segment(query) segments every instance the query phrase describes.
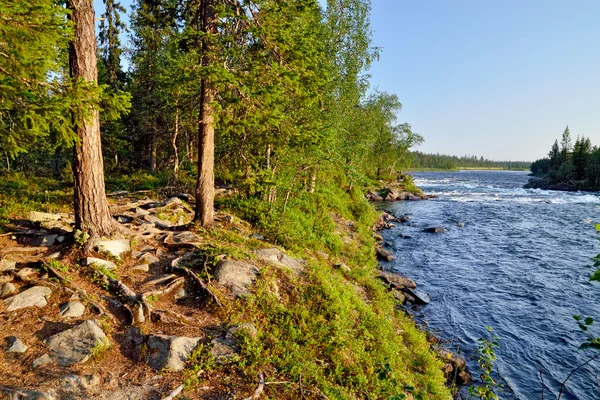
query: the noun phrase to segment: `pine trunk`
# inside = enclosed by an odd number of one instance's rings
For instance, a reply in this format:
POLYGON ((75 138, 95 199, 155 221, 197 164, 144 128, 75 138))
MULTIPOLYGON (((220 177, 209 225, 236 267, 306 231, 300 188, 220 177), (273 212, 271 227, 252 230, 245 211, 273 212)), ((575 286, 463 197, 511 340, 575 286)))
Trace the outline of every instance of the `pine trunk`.
MULTIPOLYGON (((201 91, 198 148, 198 177, 195 191, 196 203, 195 216, 194 220, 199 223, 204 227, 210 226, 214 221, 214 113, 213 104, 215 97, 215 89, 209 78, 204 78, 201 82, 201 91)), ((216 17, 214 12, 212 0, 206 0, 203 5, 204 9, 203 30, 211 36, 217 34, 216 17)), ((212 50, 208 42, 209 40, 205 38, 203 42, 202 50, 203 54, 201 63, 205 66, 210 65, 213 60, 212 50)))
MULTIPOLYGON (((97 109, 85 121, 78 121, 75 128, 79 141, 74 147, 74 161, 73 165, 74 179, 74 205, 76 228, 88 233, 93 237, 98 236, 111 236, 117 228, 115 221, 110 216, 105 190, 104 174, 99 123, 99 113, 97 109)), ((68 7, 71 11, 71 18, 74 24, 74 39, 70 44, 69 55, 71 78, 76 81, 80 79, 95 83, 97 82, 97 63, 96 54, 95 17, 92 0, 68 0, 68 7)))

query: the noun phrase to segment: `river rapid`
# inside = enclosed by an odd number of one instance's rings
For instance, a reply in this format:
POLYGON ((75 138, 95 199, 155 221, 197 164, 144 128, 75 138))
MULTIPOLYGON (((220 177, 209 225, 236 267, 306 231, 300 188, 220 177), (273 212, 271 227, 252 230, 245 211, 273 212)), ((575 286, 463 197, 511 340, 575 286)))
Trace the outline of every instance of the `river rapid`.
MULTIPOLYGON (((528 179, 526 172, 484 171, 413 173, 415 182, 425 193, 438 195, 436 199, 424 201, 386 203, 384 208, 396 215, 408 214, 414 217, 410 224, 399 224, 383 233, 386 248, 394 253, 397 260, 381 264, 384 269, 396 271, 416 280, 420 289, 431 296, 431 304, 413 311, 415 317, 444 340, 452 342, 446 346, 454 352, 458 348, 467 359, 470 371, 477 377, 477 339, 486 335, 486 327, 491 326, 500 338, 500 347, 496 352, 498 359, 495 364, 496 377, 505 386, 499 395, 501 399, 542 399, 540 364, 543 369, 544 399, 556 399, 561 383, 574 367, 586 361, 593 352, 578 350, 579 345, 588 337, 578 327, 572 315, 581 314, 597 319, 595 330, 600 337, 600 284, 588 282, 594 269, 591 260, 600 250, 594 224, 600 222, 600 199, 597 194, 557 192, 522 188, 528 179), (449 232, 433 234, 421 232, 424 227, 443 226, 449 232)), ((600 372, 600 363, 594 362, 574 373, 567 383, 562 399, 600 399, 600 390, 596 382, 596 371, 600 372)))

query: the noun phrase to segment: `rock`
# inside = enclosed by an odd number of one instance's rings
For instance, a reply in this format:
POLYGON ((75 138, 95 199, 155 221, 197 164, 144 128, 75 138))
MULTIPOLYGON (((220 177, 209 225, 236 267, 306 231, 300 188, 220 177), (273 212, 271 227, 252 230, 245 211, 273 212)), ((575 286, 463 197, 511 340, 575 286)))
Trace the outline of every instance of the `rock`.
POLYGON ((54 214, 41 212, 31 211, 29 214, 29 220, 33 222, 59 221, 62 217, 58 214, 54 214))
POLYGON ((230 223, 234 223, 234 217, 231 215, 226 215, 221 219, 225 222, 230 223))
POLYGON ((97 375, 85 375, 81 376, 77 375, 69 375, 64 377, 60 380, 60 384, 65 390, 70 391, 87 391, 93 388, 98 386, 102 383, 102 379, 97 375))
POLYGON ((395 259, 395 258, 391 252, 380 247, 377 247, 376 250, 376 254, 378 259, 385 261, 391 261, 395 259))
POLYGON ((263 235, 255 233, 254 233, 250 235, 250 238, 262 241, 266 240, 265 239, 265 237, 263 235))
POLYGON ((220 284, 229 288, 235 296, 243 296, 249 294, 248 287, 251 285, 259 271, 257 267, 251 264, 241 261, 221 260, 216 264, 214 275, 215 280, 220 284))
POLYGON ((381 280, 389 286, 396 289, 400 290, 408 288, 409 289, 415 289, 417 285, 416 285, 415 281, 409 278, 399 274, 386 271, 379 271, 378 276, 381 280))
POLYGON ((59 235, 55 234, 52 234, 48 235, 42 236, 33 241, 33 245, 35 246, 39 246, 50 247, 54 245, 59 235))
POLYGON ((28 277, 37 273, 37 271, 32 268, 26 267, 20 269, 17 274, 20 278, 24 278, 28 277))
POLYGON ((149 270, 149 265, 147 264, 141 264, 139 265, 138 265, 131 267, 130 271, 134 273, 147 273, 149 270))
POLYGON ((405 303, 410 304, 415 304, 416 302, 415 298, 413 296, 406 292, 401 293, 404 295, 405 303))
POLYGON ((351 271, 350 267, 349 267, 344 263, 337 263, 339 264, 334 264, 334 267, 338 268, 342 271, 346 273, 350 273, 351 271))
POLYGON ((392 291, 391 291, 394 298, 400 303, 404 303, 406 299, 405 295, 400 291, 398 290, 392 289, 392 291))
POLYGON ((128 239, 118 239, 114 240, 107 240, 99 241, 96 245, 97 251, 107 253, 114 257, 119 257, 122 253, 130 251, 130 244, 128 239))
POLYGON ((47 365, 52 363, 52 359, 51 358, 48 354, 45 354, 40 357, 34 360, 32 364, 32 366, 34 369, 44 365, 47 365))
POLYGON ((5 282, 0 288, 0 298, 3 299, 12 295, 17 292, 16 291, 16 287, 10 282, 5 282))
POLYGON ((10 336, 9 338, 8 336, 8 344, 9 344, 5 351, 7 352, 20 353, 24 353, 28 348, 18 337, 14 336, 10 336))
POLYGON ((13 392, 14 396, 9 398, 13 400, 57 400, 55 396, 45 392, 34 390, 22 390, 20 389, 13 392))
POLYGON ((117 267, 116 266, 113 262, 93 257, 87 257, 85 260, 85 265, 90 266, 94 265, 108 269, 114 269, 117 267))
POLYGON ((189 356, 199 343, 202 338, 192 337, 181 337, 161 335, 150 335, 146 343, 147 347, 146 361, 150 367, 156 370, 180 371, 184 369, 186 361, 189 356))
POLYGON ((383 239, 382 235, 376 232, 374 234, 373 232, 373 237, 374 237, 376 241, 381 242, 383 241, 383 239))
POLYGON ((176 234, 172 238, 175 243, 197 243, 201 240, 200 236, 194 233, 188 231, 184 231, 176 234))
POLYGON ((465 223, 463 222, 458 222, 457 226, 463 228, 461 227, 465 227, 465 223))
POLYGON ((85 362, 96 352, 103 346, 108 346, 109 342, 107 337, 94 321, 88 320, 72 328, 61 332, 50 337, 46 342, 54 360, 63 367, 85 362))
POLYGON ((273 263, 277 266, 283 266, 290 269, 296 273, 300 273, 304 271, 304 261, 296 259, 289 256, 276 248, 270 248, 268 249, 260 249, 255 251, 256 256, 263 260, 273 263))
POLYGON ((146 252, 139 257, 138 260, 140 263, 145 264, 151 265, 160 262, 160 259, 154 255, 148 252, 146 252))
POLYGON ((402 223, 406 223, 412 220, 413 219, 409 216, 407 215, 403 215, 399 217, 398 216, 397 220, 402 223))
POLYGON ((16 262, 14 261, 10 261, 5 259, 1 259, 0 262, 0 272, 2 272, 16 269, 16 262))
POLYGON ((429 227, 424 229, 423 228, 423 232, 430 233, 443 233, 448 231, 445 228, 441 227, 429 227))
POLYGON ((466 371, 461 371, 458 375, 457 383, 462 386, 469 386, 473 384, 474 380, 472 376, 466 371))
POLYGON ((132 308, 132 315, 133 319, 132 323, 135 327, 136 326, 143 324, 145 321, 144 309, 141 305, 140 303, 136 303, 132 308))
POLYGON ((239 353, 240 349, 237 338, 242 331, 250 337, 255 337, 258 333, 256 328, 253 324, 247 323, 241 323, 243 324, 236 325, 227 330, 224 336, 216 337, 211 342, 212 347, 211 350, 211 354, 219 364, 230 360, 237 354, 239 353))
POLYGON ((61 317, 66 318, 75 318, 79 317, 83 315, 85 311, 85 306, 81 302, 77 301, 70 301, 61 305, 59 313, 61 317))
POLYGON ((177 301, 184 299, 187 297, 187 294, 184 288, 180 289, 174 294, 174 300, 177 301))
POLYGON ((408 235, 401 234, 400 233, 398 237, 404 239, 411 239, 412 237, 408 235))
POLYGON ((431 299, 429 295, 427 293, 414 289, 405 288, 404 291, 407 295, 408 294, 414 298, 414 303, 420 305, 426 305, 430 303, 431 299))
POLYGON ((28 307, 43 307, 47 305, 47 297, 53 292, 50 288, 42 286, 34 286, 16 295, 9 297, 4 300, 5 305, 8 312, 28 307))
POLYGON ((150 215, 150 212, 142 208, 138 207, 133 207, 135 208, 130 209, 130 211, 137 215, 142 217, 148 215, 150 215))

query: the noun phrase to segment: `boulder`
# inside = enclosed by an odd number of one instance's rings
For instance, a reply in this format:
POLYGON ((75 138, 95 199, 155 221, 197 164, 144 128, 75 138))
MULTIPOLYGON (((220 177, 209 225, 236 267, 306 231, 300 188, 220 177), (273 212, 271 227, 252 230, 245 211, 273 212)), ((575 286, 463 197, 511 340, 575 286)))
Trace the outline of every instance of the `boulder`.
POLYGON ((441 227, 428 227, 424 229, 423 228, 423 232, 430 233, 443 233, 448 231, 445 228, 441 227))
POLYGON ((201 241, 201 240, 200 236, 192 232, 188 231, 184 231, 173 235, 172 239, 174 243, 197 243, 201 241))
POLYGON ((395 259, 395 258, 391 252, 380 247, 376 247, 376 252, 377 258, 383 261, 391 261, 395 259))
POLYGON ((416 285, 415 281, 409 278, 399 274, 386 271, 379 271, 378 276, 381 280, 389 286, 396 289, 400 290, 405 289, 415 289, 417 285, 416 285))
POLYGON ((83 315, 85 311, 85 306, 81 302, 77 301, 70 301, 61 305, 59 313, 61 317, 66 318, 75 318, 79 317, 83 315))
POLYGON ((272 263, 277 266, 281 267, 282 266, 290 269, 298 274, 304 272, 304 264, 303 260, 296 259, 287 255, 280 250, 276 248, 270 248, 266 249, 260 249, 255 251, 256 256, 261 259, 272 263))
POLYGON ((10 336, 9 338, 8 336, 8 346, 5 351, 7 352, 20 353, 24 353, 28 348, 18 337, 14 336, 10 336))
POLYGON ((41 366, 50 364, 52 363, 52 359, 51 358, 48 354, 45 354, 35 359, 32 364, 32 367, 35 369, 41 366))
POLYGON ((29 214, 29 220, 33 222, 41 222, 54 221, 58 221, 61 219, 61 215, 57 214, 48 213, 32 211, 29 214))
POLYGON ((54 360, 62 366, 69 366, 87 361, 101 346, 108 346, 109 342, 108 339, 100 327, 92 320, 87 320, 72 328, 61 332, 50 337, 46 342, 54 360))
POLYGON ((139 257, 138 260, 141 264, 146 264, 151 265, 160 262, 160 259, 154 255, 148 252, 146 252, 139 257))
POLYGON ((429 295, 427 293, 414 289, 404 288, 406 289, 403 289, 405 293, 410 295, 414 300, 413 303, 419 305, 426 305, 430 303, 431 299, 429 295))
POLYGON ((32 244, 34 246, 40 246, 49 247, 54 246, 57 241, 57 238, 60 236, 56 234, 48 234, 50 235, 41 236, 35 239, 32 244))
POLYGON ((122 253, 130 251, 130 244, 128 239, 118 239, 114 240, 107 240, 99 241, 96 245, 97 251, 101 252, 105 252, 109 254, 114 257, 119 257, 122 253))
POLYGON ((211 350, 211 354, 219 364, 230 360, 241 350, 238 342, 238 336, 240 332, 244 332, 251 337, 255 337, 258 333, 256 328, 253 324, 243 323, 229 328, 225 334, 225 335, 214 338, 211 342, 212 347, 211 350))
POLYGON ((94 265, 108 269, 114 269, 117 267, 116 266, 113 262, 93 257, 87 257, 85 260, 85 265, 90 266, 94 265))
POLYGON ((221 259, 215 268, 214 275, 215 280, 220 284, 229 288, 235 296, 243 296, 249 294, 248 287, 252 284, 258 273, 258 268, 252 264, 240 261, 222 260, 221 259))
POLYGON ((149 265, 147 264, 141 264, 131 267, 130 271, 134 273, 145 273, 149 271, 149 265))
POLYGON ((47 305, 47 298, 53 292, 50 288, 43 286, 34 286, 16 295, 3 299, 8 312, 28 307, 43 307, 47 305))
POLYGON ((189 356, 199 343, 202 338, 194 337, 181 337, 161 335, 150 335, 146 343, 147 347, 146 361, 150 367, 156 370, 180 371, 184 369, 186 361, 189 356))
POLYGON ((0 288, 0 298, 5 298, 10 296, 16 293, 16 287, 10 282, 5 282, 0 288))
POLYGON ((413 219, 409 216, 407 215, 403 215, 399 217, 398 216, 397 221, 398 221, 402 223, 406 223, 412 220, 413 219))

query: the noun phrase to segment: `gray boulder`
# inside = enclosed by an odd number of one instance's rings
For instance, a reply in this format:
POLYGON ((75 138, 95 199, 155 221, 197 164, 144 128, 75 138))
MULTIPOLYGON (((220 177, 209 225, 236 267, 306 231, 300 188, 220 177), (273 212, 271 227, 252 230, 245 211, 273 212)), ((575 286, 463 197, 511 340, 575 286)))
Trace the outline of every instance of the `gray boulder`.
POLYGON ((289 256, 280 250, 276 248, 269 248, 267 249, 261 249, 254 251, 257 257, 264 260, 272 263, 280 267, 285 267, 290 269, 298 274, 304 272, 304 261, 289 256))
POLYGON ((20 353, 24 353, 28 348, 18 337, 14 336, 10 336, 9 338, 8 336, 8 344, 9 344, 5 351, 7 352, 20 353))
POLYGON ((430 233, 443 233, 448 231, 445 228, 441 227, 429 227, 424 229, 423 228, 423 232, 430 233))
POLYGON ((391 252, 380 247, 376 247, 376 252, 377 258, 383 261, 391 261, 395 259, 395 258, 391 252))
POLYGON ((75 318, 79 317, 83 315, 85 311, 85 306, 81 302, 77 301, 70 301, 61 305, 59 313, 61 317, 66 318, 75 318))
POLYGON ((31 211, 29 215, 29 220, 33 222, 41 222, 54 221, 58 221, 62 218, 61 215, 41 212, 31 211))
POLYGON ((64 331, 52 336, 46 341, 54 360, 63 367, 85 362, 96 352, 103 346, 108 346, 109 342, 107 337, 94 321, 88 320, 72 328, 64 331))
POLYGON ((404 289, 415 289, 417 285, 413 280, 409 278, 399 274, 386 271, 379 271, 378 276, 381 280, 389 286, 393 288, 401 290, 404 289))
POLYGON ((150 265, 161 262, 160 261, 160 259, 154 255, 148 252, 146 252, 139 257, 138 260, 141 264, 145 264, 150 265))
POLYGON ((116 266, 113 262, 93 257, 87 257, 85 260, 85 265, 89 266, 94 265, 108 269, 112 269, 116 268, 116 266))
POLYGON ((257 276, 259 269, 255 266, 249 263, 238 261, 220 260, 215 269, 214 276, 218 283, 229 288, 235 296, 243 296, 249 294, 248 288, 257 276))
POLYGON ((404 292, 409 295, 414 299, 412 302, 418 305, 426 305, 430 303, 431 299, 430 297, 427 293, 414 289, 404 288, 404 292))
POLYGON ((202 338, 192 337, 181 337, 161 335, 150 335, 146 343, 147 347, 146 361, 150 367, 156 370, 180 371, 184 369, 186 361, 189 356, 199 343, 202 338))
POLYGON ((34 369, 44 365, 47 365, 52 363, 52 359, 51 358, 48 354, 45 354, 37 358, 33 361, 32 366, 34 369))
POLYGON ((0 259, 0 272, 2 272, 16 269, 16 263, 15 261, 11 261, 4 259, 0 259))
POLYGON ((3 299, 6 306, 6 311, 13 311, 28 307, 43 307, 47 305, 47 298, 53 292, 50 288, 42 286, 35 286, 16 295, 3 299))
POLYGON ((130 251, 130 244, 128 239, 117 239, 115 240, 104 240, 97 243, 96 247, 99 252, 105 252, 109 254, 114 257, 119 257, 122 253, 130 251))

